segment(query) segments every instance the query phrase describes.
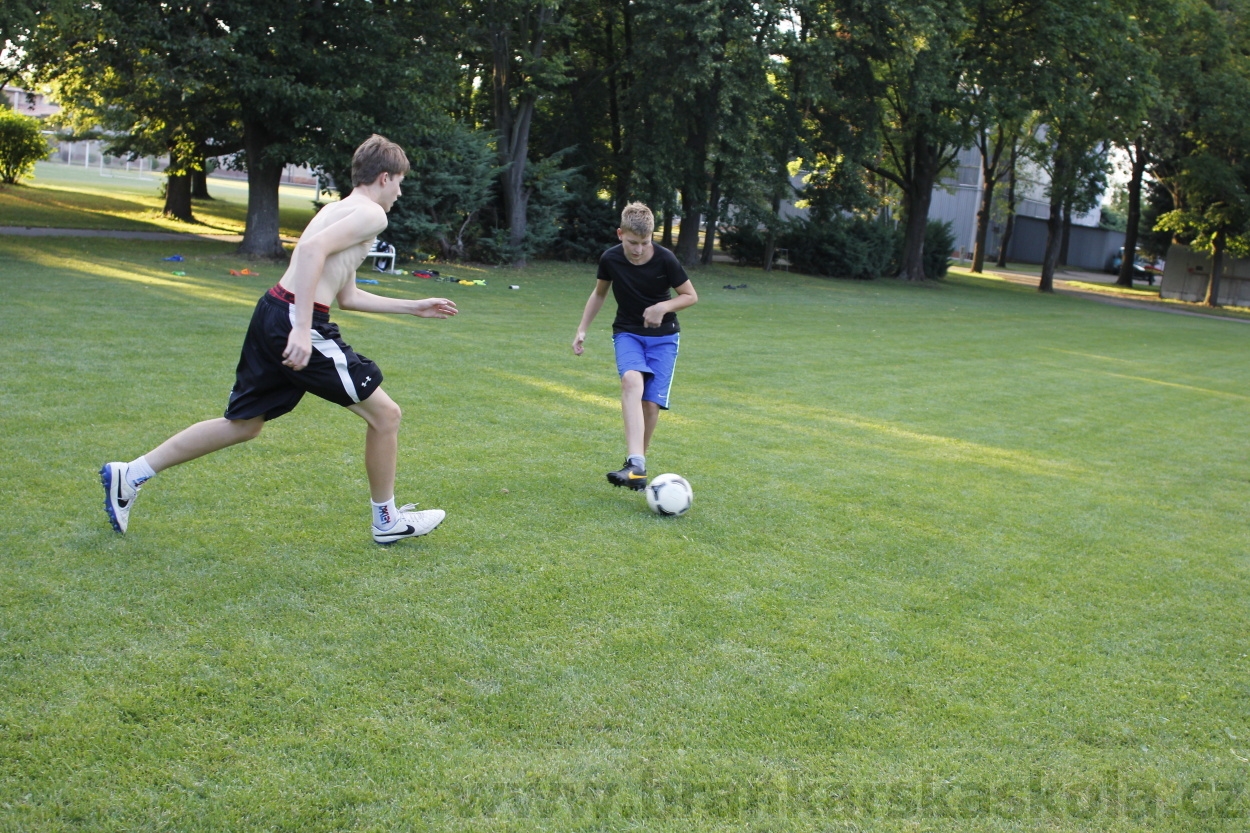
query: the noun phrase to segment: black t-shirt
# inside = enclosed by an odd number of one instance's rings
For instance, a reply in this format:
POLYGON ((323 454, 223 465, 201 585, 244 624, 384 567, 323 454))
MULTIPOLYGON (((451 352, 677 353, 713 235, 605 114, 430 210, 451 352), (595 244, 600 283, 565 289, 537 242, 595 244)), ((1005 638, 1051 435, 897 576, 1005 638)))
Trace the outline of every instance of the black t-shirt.
POLYGON ((648 328, 644 326, 643 313, 648 307, 671 299, 670 290, 688 282, 688 276, 672 252, 653 243, 653 257, 644 265, 634 265, 626 258, 622 246, 618 244, 604 252, 599 262, 598 279, 611 282, 618 308, 612 332, 626 332, 643 336, 658 336, 675 334, 680 330, 675 312, 666 313, 659 328, 648 328))

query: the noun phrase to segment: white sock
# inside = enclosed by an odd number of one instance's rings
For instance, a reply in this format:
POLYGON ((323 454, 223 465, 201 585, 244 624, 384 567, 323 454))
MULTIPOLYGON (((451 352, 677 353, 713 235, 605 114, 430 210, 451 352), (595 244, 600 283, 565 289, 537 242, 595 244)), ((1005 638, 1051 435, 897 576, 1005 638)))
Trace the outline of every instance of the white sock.
POLYGON ((627 462, 635 465, 645 471, 646 467, 644 455, 629 455, 627 458, 627 462))
POLYGON ((397 521, 398 510, 394 497, 383 503, 371 501, 372 511, 372 522, 374 526, 381 530, 386 530, 394 526, 397 521))
POLYGON ((128 464, 127 475, 127 480, 129 485, 134 488, 138 487, 156 474, 147 461, 146 456, 142 456, 128 464))

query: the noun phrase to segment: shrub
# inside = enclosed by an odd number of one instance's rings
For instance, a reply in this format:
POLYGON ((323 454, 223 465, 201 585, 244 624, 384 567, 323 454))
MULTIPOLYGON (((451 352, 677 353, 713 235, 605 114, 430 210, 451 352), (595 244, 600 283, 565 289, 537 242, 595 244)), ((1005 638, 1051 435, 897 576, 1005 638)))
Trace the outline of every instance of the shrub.
POLYGON ((420 137, 413 145, 413 166, 403 187, 403 193, 391 209, 388 228, 383 237, 405 255, 420 251, 432 252, 442 259, 452 260, 464 258, 478 231, 478 214, 491 201, 498 170, 487 132, 474 130, 460 123, 449 123, 420 137))
POLYGON ((788 250, 788 258, 793 267, 801 271, 822 275, 860 279, 872 279, 894 272, 901 234, 893 225, 853 216, 840 215, 824 222, 807 219, 791 220, 778 236, 777 246, 788 250))
POLYGON ((618 218, 610 201, 600 198, 585 177, 578 175, 570 181, 571 197, 562 205, 558 235, 545 254, 549 258, 570 261, 596 261, 605 249, 614 244, 618 218))
POLYGON ((47 158, 52 150, 41 133, 39 120, 7 109, 0 108, 0 181, 6 184, 17 184, 20 179, 32 173, 36 162, 47 158))
POLYGON ((940 280, 946 276, 950 261, 949 256, 954 246, 954 238, 951 222, 931 220, 927 224, 925 236, 923 256, 922 260, 925 277, 932 280, 940 280))
POLYGON ((752 224, 723 227, 720 231, 720 248, 732 256, 740 265, 764 266, 763 262, 766 244, 765 231, 752 224))

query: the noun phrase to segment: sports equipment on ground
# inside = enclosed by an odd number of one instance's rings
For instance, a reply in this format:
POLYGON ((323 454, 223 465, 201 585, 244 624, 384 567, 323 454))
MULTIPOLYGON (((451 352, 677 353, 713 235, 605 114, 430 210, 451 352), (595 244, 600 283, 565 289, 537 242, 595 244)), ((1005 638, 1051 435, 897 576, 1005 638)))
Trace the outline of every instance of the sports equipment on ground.
POLYGON ((414 511, 416 504, 408 504, 399 508, 396 523, 386 531, 372 526, 373 538, 377 544, 388 545, 405 538, 421 536, 435 529, 445 517, 445 511, 437 509, 414 511))
POLYGON ((680 475, 668 473, 653 478, 645 489, 648 506, 655 513, 667 516, 679 516, 688 512, 692 505, 693 492, 689 482, 680 475))
POLYGON ((623 468, 617 471, 607 473, 607 480, 615 486, 626 487, 635 490, 641 490, 646 488, 647 483, 646 470, 626 461, 623 468))
POLYGON ((110 462, 103 465, 99 473, 101 482, 105 491, 104 506, 110 522, 116 532, 125 533, 131 508, 139 489, 130 486, 126 477, 128 464, 121 462, 110 462))

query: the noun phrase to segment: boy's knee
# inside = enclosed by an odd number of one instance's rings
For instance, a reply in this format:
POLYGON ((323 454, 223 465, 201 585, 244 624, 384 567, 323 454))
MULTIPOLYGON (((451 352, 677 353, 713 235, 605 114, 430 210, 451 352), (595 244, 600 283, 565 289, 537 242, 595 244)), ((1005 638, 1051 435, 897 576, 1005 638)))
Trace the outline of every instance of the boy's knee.
POLYGON ((232 421, 232 426, 237 433, 240 441, 249 441, 259 436, 263 429, 265 421, 263 417, 258 417, 249 419, 232 421))
POLYGON ((637 390, 641 390, 644 385, 644 379, 641 372, 634 370, 630 370, 621 375, 621 381, 622 391, 637 390))
POLYGON ((391 432, 398 431, 402 420, 402 410, 398 404, 391 400, 382 407, 377 410, 376 414, 375 427, 379 430, 391 432))

